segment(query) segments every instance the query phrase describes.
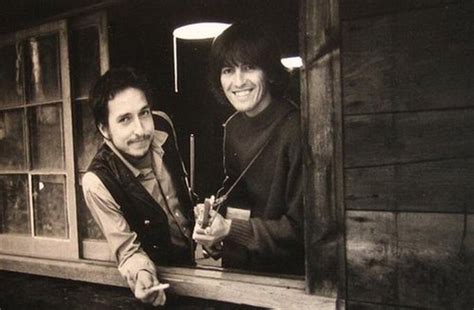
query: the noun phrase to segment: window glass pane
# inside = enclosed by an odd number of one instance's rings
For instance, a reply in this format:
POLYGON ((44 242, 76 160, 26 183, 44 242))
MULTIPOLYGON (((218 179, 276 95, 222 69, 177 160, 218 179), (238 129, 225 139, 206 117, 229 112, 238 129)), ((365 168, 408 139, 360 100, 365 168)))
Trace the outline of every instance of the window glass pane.
POLYGON ((9 106, 16 105, 21 103, 22 93, 23 92, 22 87, 23 84, 21 72, 21 44, 16 45, 18 46, 12 45, 5 46, 0 48, 0 106, 9 106))
POLYGON ((25 76, 25 82, 27 86, 27 97, 29 103, 57 100, 61 98, 60 79, 59 67, 60 63, 59 56, 59 41, 58 34, 39 37, 33 37, 27 40, 25 44, 26 52, 26 58, 25 63, 26 67, 25 76))
POLYGON ((91 85, 97 80, 100 75, 100 63, 99 40, 98 27, 89 27, 87 28, 77 29, 72 32, 72 46, 71 50, 75 52, 71 54, 72 66, 72 78, 74 98, 82 97, 83 98, 88 96, 91 85))
POLYGON ((60 104, 55 104, 51 105, 37 106, 28 109, 29 134, 30 138, 32 169, 39 169, 64 168, 64 148, 63 135, 61 130, 62 124, 62 110, 60 104))
POLYGON ((0 175, 0 233, 25 234, 31 234, 30 223, 30 218, 28 205, 27 176, 25 175, 0 175))
POLYGON ((5 111, 0 112, 0 169, 4 170, 13 169, 25 169, 26 165, 25 147, 24 130, 24 113, 23 109, 18 109, 20 110, 5 111))
POLYGON ((77 169, 82 172, 86 170, 97 150, 103 140, 95 126, 94 119, 92 113, 92 109, 89 105, 87 100, 83 100, 79 101, 76 101, 74 105, 74 114, 75 122, 74 126, 75 130, 75 148, 78 160, 77 169))
POLYGON ((35 235, 40 236, 49 237, 68 238, 67 220, 65 192, 65 176, 55 175, 43 175, 39 176, 33 176, 32 180, 33 182, 33 205, 35 216, 35 235))
MULTIPOLYGON (((78 182, 81 184, 77 192, 78 210, 78 214, 79 218, 78 218, 80 234, 81 239, 105 239, 105 238, 100 228, 92 217, 91 213, 86 204, 82 193, 82 182, 78 182)), ((82 180, 83 173, 80 176, 80 180, 82 180)))

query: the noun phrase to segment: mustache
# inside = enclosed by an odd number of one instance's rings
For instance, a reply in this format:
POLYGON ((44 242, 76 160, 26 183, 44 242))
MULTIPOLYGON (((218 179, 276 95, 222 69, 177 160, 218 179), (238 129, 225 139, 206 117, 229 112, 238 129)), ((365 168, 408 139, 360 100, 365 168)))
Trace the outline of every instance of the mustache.
POLYGON ((151 140, 151 135, 143 135, 128 141, 127 144, 131 144, 134 143, 147 141, 151 140))

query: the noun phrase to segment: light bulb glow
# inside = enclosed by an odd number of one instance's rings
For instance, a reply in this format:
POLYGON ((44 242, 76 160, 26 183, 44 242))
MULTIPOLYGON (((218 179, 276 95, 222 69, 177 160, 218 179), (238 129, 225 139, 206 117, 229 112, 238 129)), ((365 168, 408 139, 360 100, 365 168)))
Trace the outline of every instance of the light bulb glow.
POLYGON ((227 23, 211 22, 204 22, 202 23, 196 23, 183 26, 176 28, 173 32, 173 36, 180 39, 190 40, 205 39, 214 38, 220 34, 231 25, 227 23))
POLYGON ((178 70, 177 39, 189 40, 193 40, 208 39, 214 38, 221 34, 224 30, 228 28, 231 24, 226 23, 212 22, 204 22, 200 23, 196 23, 183 26, 176 28, 173 32, 173 52, 174 74, 174 89, 177 94, 178 92, 178 70))
POLYGON ((301 68, 303 65, 302 58, 298 56, 294 56, 296 57, 291 57, 283 58, 282 57, 281 62, 283 65, 284 66, 290 70, 296 69, 297 68, 301 68))

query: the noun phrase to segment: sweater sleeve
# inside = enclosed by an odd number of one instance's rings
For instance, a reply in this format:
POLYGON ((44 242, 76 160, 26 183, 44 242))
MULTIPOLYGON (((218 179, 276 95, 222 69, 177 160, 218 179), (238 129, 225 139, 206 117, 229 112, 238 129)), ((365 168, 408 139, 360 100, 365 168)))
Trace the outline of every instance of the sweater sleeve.
MULTIPOLYGON (((296 248, 303 249, 303 182, 301 145, 298 139, 294 139, 287 150, 286 159, 286 181, 284 187, 284 208, 285 212, 278 218, 267 219, 259 217, 253 217, 248 220, 233 219, 229 234, 225 239, 241 245, 262 258, 286 257, 296 248)), ((245 209, 252 209, 248 205, 245 209)))

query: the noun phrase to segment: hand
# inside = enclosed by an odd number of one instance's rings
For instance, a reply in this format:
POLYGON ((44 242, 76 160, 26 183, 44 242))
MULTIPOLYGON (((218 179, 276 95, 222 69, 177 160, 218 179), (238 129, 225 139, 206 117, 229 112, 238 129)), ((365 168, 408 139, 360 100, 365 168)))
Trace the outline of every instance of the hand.
POLYGON ((196 223, 194 227, 193 235, 193 239, 198 243, 204 246, 208 247, 212 247, 217 244, 221 241, 229 234, 231 225, 231 221, 224 218, 218 213, 214 210, 210 210, 210 215, 213 220, 209 227, 203 228, 201 227, 204 211, 204 204, 198 204, 194 210, 196 217, 196 223))
POLYGON ((222 243, 217 243, 212 247, 202 246, 202 249, 204 258, 212 257, 215 260, 217 260, 221 258, 222 256, 223 247, 222 243))
POLYGON ((135 297, 144 303, 148 303, 156 306, 164 305, 166 301, 166 296, 164 290, 167 287, 163 287, 163 289, 159 289, 155 288, 160 284, 156 276, 145 270, 138 271, 138 273, 134 291, 135 297))

